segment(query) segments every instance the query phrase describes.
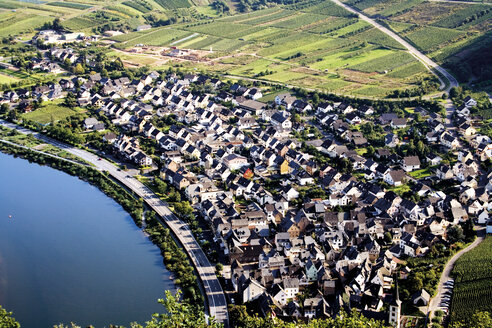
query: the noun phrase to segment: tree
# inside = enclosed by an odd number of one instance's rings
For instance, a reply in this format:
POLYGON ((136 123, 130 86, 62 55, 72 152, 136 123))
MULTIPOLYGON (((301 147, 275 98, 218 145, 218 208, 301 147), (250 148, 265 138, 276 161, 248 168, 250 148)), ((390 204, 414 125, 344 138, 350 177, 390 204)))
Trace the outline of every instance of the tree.
POLYGON ((387 232, 385 232, 384 236, 384 240, 386 244, 388 244, 392 243, 393 239, 391 234, 388 230, 387 232))
POLYGON ((12 317, 12 312, 8 312, 0 306, 0 328, 20 328, 20 324, 12 317))
POLYGON ((449 92, 449 96, 451 99, 456 98, 459 94, 460 92, 458 88, 454 87, 452 87, 449 92))
POLYGON ((75 74, 79 74, 77 75, 83 74, 85 73, 85 69, 83 67, 80 63, 77 63, 73 70, 74 75, 75 74))
POLYGON ((76 97, 72 92, 68 92, 64 100, 64 106, 71 108, 75 107, 77 105, 77 101, 76 97))
POLYGON ((9 105, 5 103, 3 103, 2 105, 1 103, 0 110, 0 114, 6 114, 9 110, 9 105))
POLYGON ((456 226, 451 226, 447 231, 447 237, 450 243, 455 243, 461 241, 465 238, 462 227, 458 225, 454 225, 456 226))
POLYGON ((166 313, 162 314, 154 314, 151 320, 147 322, 145 326, 137 324, 132 324, 131 328, 160 328, 171 327, 194 328, 203 328, 207 327, 214 328, 218 328, 222 326, 212 319, 207 323, 204 312, 197 307, 184 302, 179 301, 180 294, 179 290, 175 297, 168 291, 166 291, 165 298, 158 301, 166 308, 166 313))
POLYGON ((18 111, 15 109, 13 109, 9 111, 8 116, 9 120, 17 120, 19 117, 18 111))

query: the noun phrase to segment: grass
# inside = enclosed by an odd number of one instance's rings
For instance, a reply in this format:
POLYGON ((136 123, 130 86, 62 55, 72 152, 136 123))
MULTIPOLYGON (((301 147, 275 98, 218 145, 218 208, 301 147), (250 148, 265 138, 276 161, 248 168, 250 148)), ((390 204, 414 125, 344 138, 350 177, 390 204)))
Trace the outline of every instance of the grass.
POLYGON ((20 80, 14 77, 2 74, 0 74, 0 84, 8 84, 10 83, 19 81, 20 80))
POLYGON ((388 191, 392 191, 401 196, 405 193, 411 191, 410 186, 407 184, 405 183, 399 186, 395 186, 388 188, 388 191))
POLYGON ((290 90, 288 89, 280 89, 282 90, 277 90, 277 91, 266 94, 261 98, 258 100, 261 102, 267 103, 268 102, 274 101, 276 96, 283 93, 290 92, 290 90))
POLYGON ((429 166, 428 168, 416 170, 408 173, 408 175, 416 179, 421 179, 432 175, 432 171, 431 173, 430 168, 429 166))
POLYGON ((61 105, 62 100, 59 100, 47 103, 40 108, 36 110, 29 113, 22 114, 23 118, 38 122, 42 124, 46 124, 52 121, 58 121, 77 114, 84 113, 86 109, 79 108, 77 107, 72 109, 61 105))
POLYGON ((355 150, 359 156, 362 156, 367 153, 367 148, 359 148, 355 149, 355 150))

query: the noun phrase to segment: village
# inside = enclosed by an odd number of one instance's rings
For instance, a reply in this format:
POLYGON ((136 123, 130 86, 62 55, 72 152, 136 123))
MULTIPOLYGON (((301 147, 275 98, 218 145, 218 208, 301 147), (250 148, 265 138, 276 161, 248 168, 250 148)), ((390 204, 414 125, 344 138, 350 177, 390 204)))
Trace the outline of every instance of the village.
MULTIPOLYGON (((87 132, 99 132, 111 155, 133 167, 141 168, 142 174, 164 181, 180 192, 209 227, 224 264, 221 274, 232 304, 253 304, 259 314, 302 320, 332 316, 345 308, 356 309, 369 317, 386 320, 393 326, 400 326, 402 301, 426 308, 433 292, 422 287, 409 295, 395 289, 396 280, 410 279, 412 272, 405 264, 405 259, 424 257, 461 240, 452 239, 450 232, 470 221, 487 227, 487 232, 492 232, 490 195, 492 191, 492 174, 489 169, 492 156, 492 139, 478 133, 472 112, 477 103, 470 95, 462 99, 451 117, 419 106, 405 111, 385 112, 374 106, 356 106, 348 102, 334 102, 298 96, 292 91, 277 94, 273 101, 262 102, 263 87, 230 82, 202 74, 151 71, 132 80, 127 77, 112 78, 99 73, 62 78, 53 84, 3 92, 1 102, 23 111, 36 110, 30 105, 40 97, 46 102, 73 96, 77 106, 91 109, 81 128, 87 132)), ((75 65, 81 58, 74 49, 51 47, 48 57, 33 62, 34 68, 60 70, 60 63, 75 65)))

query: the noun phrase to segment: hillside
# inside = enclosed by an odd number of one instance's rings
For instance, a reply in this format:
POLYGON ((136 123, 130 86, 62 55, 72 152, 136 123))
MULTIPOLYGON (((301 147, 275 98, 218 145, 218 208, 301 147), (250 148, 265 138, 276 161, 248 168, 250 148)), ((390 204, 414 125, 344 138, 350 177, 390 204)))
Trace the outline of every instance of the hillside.
MULTIPOLYGON (((121 57, 131 65, 151 65, 163 68, 174 65, 161 56, 163 49, 135 49, 136 46, 157 47, 176 47, 196 50, 197 60, 178 61, 184 68, 211 71, 234 76, 256 78, 335 93, 369 97, 384 97, 396 90, 405 90, 402 95, 414 96, 437 91, 437 84, 434 77, 396 41, 329 0, 270 1, 148 0, 117 0, 27 1, 5 0, 0 3, 0 37, 15 35, 26 41, 44 24, 60 17, 65 29, 90 34, 101 34, 110 30, 123 31, 123 35, 110 37, 108 41, 117 41, 114 47, 128 53, 112 52, 108 54, 121 57), (153 29, 135 32, 136 28, 145 24, 153 25, 153 29), (126 51, 139 52, 140 56, 132 55, 126 51)), ((492 90, 492 58, 482 54, 490 52, 492 45, 492 3, 455 3, 451 1, 395 0, 345 0, 344 2, 374 18, 404 38, 430 57, 450 70, 463 82, 472 82, 485 89, 492 90)))

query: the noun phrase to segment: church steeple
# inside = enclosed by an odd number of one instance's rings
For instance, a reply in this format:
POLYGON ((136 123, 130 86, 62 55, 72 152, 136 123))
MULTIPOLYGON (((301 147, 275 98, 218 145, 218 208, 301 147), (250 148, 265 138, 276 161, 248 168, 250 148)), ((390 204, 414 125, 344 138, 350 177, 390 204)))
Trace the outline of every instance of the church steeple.
POLYGON ((398 284, 398 280, 396 276, 395 277, 395 290, 392 301, 390 303, 389 312, 389 316, 388 323, 394 327, 399 328, 400 326, 401 302, 402 303, 399 297, 398 284))

